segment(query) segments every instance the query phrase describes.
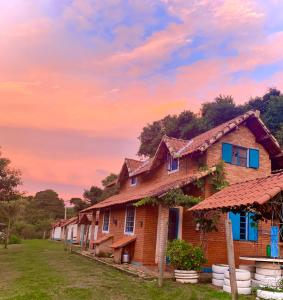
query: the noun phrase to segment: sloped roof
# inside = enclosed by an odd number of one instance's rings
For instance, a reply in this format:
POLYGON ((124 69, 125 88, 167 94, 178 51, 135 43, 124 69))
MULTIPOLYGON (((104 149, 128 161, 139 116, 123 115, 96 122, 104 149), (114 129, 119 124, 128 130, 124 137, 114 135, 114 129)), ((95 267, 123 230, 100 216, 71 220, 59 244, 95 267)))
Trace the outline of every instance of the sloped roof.
POLYGON ((94 209, 98 209, 115 205, 119 205, 139 200, 146 197, 156 196, 160 196, 172 189, 178 188, 182 187, 199 179, 215 171, 215 168, 212 168, 206 171, 199 172, 189 175, 184 175, 177 178, 172 177, 168 176, 169 177, 161 181, 152 183, 151 185, 140 186, 136 186, 136 187, 120 194, 115 195, 108 198, 103 201, 81 211, 82 212, 86 212, 94 209))
POLYGON ((256 204, 262 205, 268 201, 279 193, 283 190, 283 170, 282 172, 276 173, 269 176, 246 181, 234 184, 229 186, 207 198, 201 202, 190 209, 191 211, 206 210, 211 210, 216 209, 227 208, 232 209, 241 206, 250 206, 256 204))
POLYGON ((78 223, 78 216, 76 216, 71 218, 67 220, 66 221, 62 226, 63 227, 64 227, 70 224, 74 224, 78 223))
MULTIPOLYGON (((247 120, 252 118, 261 128, 262 132, 257 132, 258 134, 262 133, 266 134, 266 140, 270 140, 275 148, 277 148, 278 155, 281 151, 280 146, 276 140, 269 131, 259 117, 259 111, 249 111, 245 113, 215 127, 189 140, 180 140, 172 138, 165 137, 164 141, 168 148, 170 153, 178 157, 184 156, 197 151, 204 151, 222 137, 247 120)), ((248 124, 251 130, 255 132, 255 122, 248 124)))

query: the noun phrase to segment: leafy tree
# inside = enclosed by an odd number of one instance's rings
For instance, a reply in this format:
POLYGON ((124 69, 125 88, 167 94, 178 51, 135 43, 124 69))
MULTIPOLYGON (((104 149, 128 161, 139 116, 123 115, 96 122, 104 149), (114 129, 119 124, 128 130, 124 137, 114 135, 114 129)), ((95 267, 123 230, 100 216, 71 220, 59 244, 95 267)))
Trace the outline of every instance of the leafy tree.
POLYGON ((18 187, 21 183, 21 175, 19 170, 14 169, 10 167, 11 161, 7 158, 2 157, 0 152, 0 213, 2 217, 7 223, 6 235, 5 244, 6 249, 9 242, 10 233, 13 222, 18 212, 19 208, 18 201, 21 197, 21 193, 19 192, 18 187))
POLYGON ((177 116, 175 115, 171 116, 169 115, 162 119, 149 124, 143 128, 139 137, 140 145, 138 155, 152 157, 154 154, 164 134, 172 137, 184 139, 190 139, 198 135, 247 111, 252 109, 261 111, 261 116, 270 130, 277 138, 282 146, 283 145, 282 132, 283 121, 282 120, 283 113, 282 108, 282 95, 280 91, 275 88, 271 88, 261 97, 257 97, 251 99, 243 105, 236 105, 232 97, 233 96, 225 96, 221 95, 217 97, 211 102, 207 102, 203 103, 200 112, 200 117, 189 111, 185 111, 177 116))
POLYGON ((169 115, 162 119, 163 120, 156 121, 150 124, 143 128, 141 135, 139 137, 140 143, 140 147, 138 153, 139 155, 152 156, 154 155, 155 151, 159 144, 164 134, 174 137, 178 137, 178 119, 176 115, 172 116, 169 115))
POLYGON ((88 207, 89 205, 88 203, 80 198, 71 198, 70 201, 70 203, 74 205, 74 211, 76 214, 80 211, 88 207))
POLYGON ((219 95, 221 96, 216 97, 214 101, 212 102, 207 102, 202 105, 201 111, 201 115, 202 117, 205 122, 207 129, 217 126, 235 117, 243 112, 243 111, 241 107, 237 107, 232 97, 233 96, 227 96, 219 95))
POLYGON ((99 202, 103 191, 102 189, 96 186, 90 186, 92 187, 88 190, 85 190, 83 194, 83 196, 89 203, 89 204, 93 205, 99 202))
POLYGON ((105 187, 109 184, 111 183, 118 178, 118 175, 117 175, 113 173, 111 173, 111 174, 106 177, 106 178, 102 180, 102 185, 105 187))

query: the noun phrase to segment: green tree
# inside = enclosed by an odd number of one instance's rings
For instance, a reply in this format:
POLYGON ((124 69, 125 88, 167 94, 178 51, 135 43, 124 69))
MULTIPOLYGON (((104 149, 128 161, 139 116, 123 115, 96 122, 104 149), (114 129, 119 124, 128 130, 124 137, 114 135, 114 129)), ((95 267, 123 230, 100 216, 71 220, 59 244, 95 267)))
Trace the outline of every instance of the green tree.
POLYGON ((21 194, 18 189, 18 186, 21 185, 21 175, 20 171, 15 169, 11 168, 11 161, 7 158, 3 157, 0 152, 0 207, 2 218, 6 221, 7 225, 6 233, 5 246, 6 249, 9 242, 11 228, 15 218, 19 210, 18 200, 21 199, 21 194))
POLYGON ((109 184, 116 180, 118 177, 118 175, 113 173, 109 174, 106 178, 104 178, 101 182, 103 186, 104 187, 105 187, 109 184))
POLYGON ((89 202, 89 204, 93 205, 99 202, 103 191, 102 189, 96 186, 90 186, 92 187, 88 190, 85 190, 83 194, 84 199, 89 202))
POLYGON ((283 145, 282 133, 283 123, 283 95, 281 96, 271 96, 265 112, 262 117, 266 124, 270 130, 277 138, 280 144, 283 145))
POLYGON ((82 210, 88 207, 89 205, 88 203, 80 198, 71 198, 70 201, 71 204, 74 205, 74 211, 76 214, 80 212, 82 210))
POLYGON ((233 100, 232 96, 225 96, 221 95, 217 97, 216 97, 213 102, 207 102, 202 105, 201 110, 201 115, 206 125, 205 127, 208 129, 212 128, 221 124, 233 118, 242 113, 243 113, 243 109, 235 104, 234 100, 233 100))

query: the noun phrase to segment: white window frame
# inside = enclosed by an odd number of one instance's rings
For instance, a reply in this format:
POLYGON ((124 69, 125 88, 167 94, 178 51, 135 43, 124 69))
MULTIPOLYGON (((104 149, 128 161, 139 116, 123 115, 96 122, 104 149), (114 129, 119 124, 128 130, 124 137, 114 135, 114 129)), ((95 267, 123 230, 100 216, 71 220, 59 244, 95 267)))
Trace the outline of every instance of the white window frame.
POLYGON ((109 209, 108 209, 104 211, 103 214, 102 230, 102 233, 109 233, 110 227, 111 214, 111 210, 109 209), (105 212, 108 211, 109 213, 109 219, 108 226, 108 230, 104 230, 104 222, 105 212))
POLYGON ((126 207, 125 213, 124 228, 124 234, 127 235, 134 235, 135 231, 136 215, 136 207, 129 205, 127 206, 126 207), (134 208, 134 219, 133 232, 126 232, 126 228, 127 216, 127 212, 128 208, 134 208))
POLYGON ((180 164, 180 160, 179 158, 174 158, 172 155, 168 153, 167 163, 167 167, 168 173, 169 174, 175 173, 179 171, 180 164), (177 159, 178 165, 177 169, 175 170, 171 170, 172 162, 173 158, 175 160, 177 159))
POLYGON ((130 185, 132 186, 136 186, 138 181, 138 180, 137 176, 134 176, 130 178, 130 185), (132 184, 132 179, 135 178, 136 179, 134 184, 133 182, 132 184))

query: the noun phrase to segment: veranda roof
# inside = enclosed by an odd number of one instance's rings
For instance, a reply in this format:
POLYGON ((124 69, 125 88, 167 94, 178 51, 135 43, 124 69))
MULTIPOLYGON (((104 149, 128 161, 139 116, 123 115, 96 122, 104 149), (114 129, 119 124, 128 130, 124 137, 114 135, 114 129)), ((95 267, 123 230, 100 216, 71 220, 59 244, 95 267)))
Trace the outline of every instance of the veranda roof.
POLYGON ((261 205, 266 203, 283 190, 283 171, 273 174, 269 176, 246 181, 234 184, 229 186, 207 198, 198 204, 188 210, 193 211, 220 209, 231 209, 243 206, 261 205))
POLYGON ((213 167, 206 171, 194 173, 190 175, 185 175, 181 177, 175 178, 168 176, 167 180, 163 179, 163 180, 159 182, 155 182, 149 185, 142 186, 140 187, 138 186, 126 192, 112 196, 103 201, 81 211, 82 212, 86 212, 90 211, 94 209, 98 209, 115 205, 118 205, 127 203, 148 197, 160 196, 172 189, 179 188, 191 183, 215 171, 215 167, 213 167))

